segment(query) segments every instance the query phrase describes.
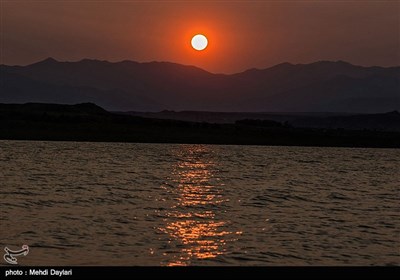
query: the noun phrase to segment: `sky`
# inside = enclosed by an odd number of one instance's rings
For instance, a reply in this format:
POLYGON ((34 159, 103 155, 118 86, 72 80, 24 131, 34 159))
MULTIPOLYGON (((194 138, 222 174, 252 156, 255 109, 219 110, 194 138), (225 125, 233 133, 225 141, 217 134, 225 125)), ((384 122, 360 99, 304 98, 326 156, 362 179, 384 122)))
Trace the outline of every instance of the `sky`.
POLYGON ((41 1, 37 0, 0 0, 1 24, 0 63, 10 65, 27 65, 51 57, 61 61, 76 61, 86 58, 113 61, 132 60, 140 62, 159 61, 167 61, 197 66, 214 73, 238 73, 250 68, 266 68, 283 62, 298 63, 309 63, 321 60, 343 60, 357 65, 400 66, 400 1, 333 1, 327 0, 305 1, 146 1, 88 0, 84 1, 68 0, 41 1), (199 33, 208 37, 209 45, 204 51, 195 51, 190 44, 191 37, 199 33))

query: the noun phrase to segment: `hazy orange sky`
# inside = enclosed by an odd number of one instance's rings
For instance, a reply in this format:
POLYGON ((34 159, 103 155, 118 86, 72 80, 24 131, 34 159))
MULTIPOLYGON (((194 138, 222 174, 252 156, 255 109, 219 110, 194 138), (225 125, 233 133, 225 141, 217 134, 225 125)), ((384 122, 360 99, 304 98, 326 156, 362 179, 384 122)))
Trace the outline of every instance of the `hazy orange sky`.
POLYGON ((212 72, 230 73, 243 71, 249 68, 265 68, 282 62, 307 63, 319 60, 343 60, 360 65, 394 66, 400 64, 400 1, 244 1, 76 1, 41 1, 1 0, 1 64, 25 65, 50 57, 63 61, 74 61, 89 58, 113 61, 132 60, 141 62, 154 61, 168 61, 198 66, 212 72), (190 48, 190 38, 197 33, 203 33, 209 38, 209 45, 205 51, 199 52, 190 48))

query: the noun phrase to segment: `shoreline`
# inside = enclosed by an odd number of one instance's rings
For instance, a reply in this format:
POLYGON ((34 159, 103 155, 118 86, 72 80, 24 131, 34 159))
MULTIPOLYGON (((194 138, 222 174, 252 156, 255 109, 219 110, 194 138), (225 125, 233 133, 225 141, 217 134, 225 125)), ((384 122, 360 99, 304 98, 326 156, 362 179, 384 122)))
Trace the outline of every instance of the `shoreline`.
MULTIPOLYGON (((93 104, 67 105, 45 104, 27 104, 23 105, 0 105, 0 139, 7 140, 67 141, 141 143, 241 145, 278 146, 325 147, 372 148, 400 148, 400 131, 360 130, 355 130, 339 128, 310 128, 294 127, 289 124, 271 120, 244 119, 231 123, 218 123, 194 122, 179 120, 146 118, 142 117, 116 114, 111 113, 93 104)), ((393 119, 397 125, 399 114, 383 116, 393 119)))
POLYGON ((399 149, 400 145, 358 145, 329 145, 307 144, 300 145, 293 143, 294 144, 271 143, 273 144, 239 143, 206 142, 170 141, 171 142, 149 141, 145 142, 141 141, 131 141, 109 140, 107 141, 103 139, 71 139, 64 139, 36 138, 11 138, 0 137, 0 141, 21 141, 44 142, 64 142, 87 143, 106 143, 129 144, 158 144, 162 145, 165 144, 188 145, 210 145, 233 146, 238 146, 271 147, 298 147, 321 148, 337 148, 360 149, 399 149))

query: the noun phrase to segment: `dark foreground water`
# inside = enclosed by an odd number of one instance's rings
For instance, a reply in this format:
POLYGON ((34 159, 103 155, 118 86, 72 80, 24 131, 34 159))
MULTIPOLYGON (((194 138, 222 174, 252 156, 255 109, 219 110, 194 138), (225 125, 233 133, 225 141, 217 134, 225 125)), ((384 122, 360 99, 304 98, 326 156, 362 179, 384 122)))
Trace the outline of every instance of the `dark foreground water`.
POLYGON ((345 265, 373 265, 400 264, 400 150, 374 149, 236 146, 147 144, 4 141, 0 141, 0 250, 6 246, 15 250, 26 244, 30 246, 29 255, 18 257, 19 263, 25 265, 345 265))

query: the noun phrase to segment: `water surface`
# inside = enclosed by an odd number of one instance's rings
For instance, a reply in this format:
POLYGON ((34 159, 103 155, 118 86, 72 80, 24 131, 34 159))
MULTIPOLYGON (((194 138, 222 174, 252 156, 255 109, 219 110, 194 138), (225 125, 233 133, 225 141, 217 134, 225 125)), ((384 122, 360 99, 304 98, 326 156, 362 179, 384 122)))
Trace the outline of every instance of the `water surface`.
POLYGON ((400 264, 400 150, 378 149, 193 145, 60 142, 0 141, 0 201, 1 205, 0 228, 0 246, 18 249, 24 244, 30 245, 29 255, 18 258, 19 263, 25 265, 377 265, 400 264))

